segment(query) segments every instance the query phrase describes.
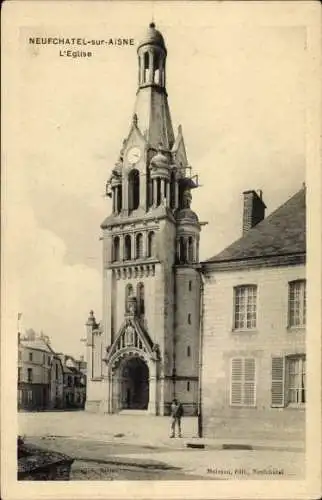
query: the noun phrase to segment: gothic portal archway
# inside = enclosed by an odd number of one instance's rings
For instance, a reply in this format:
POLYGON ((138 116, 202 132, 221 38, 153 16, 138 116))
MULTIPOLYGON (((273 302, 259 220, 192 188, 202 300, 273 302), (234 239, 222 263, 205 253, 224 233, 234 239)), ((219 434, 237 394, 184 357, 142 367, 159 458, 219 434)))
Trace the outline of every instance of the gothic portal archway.
POLYGON ((139 357, 131 357, 124 360, 120 368, 121 400, 121 409, 146 410, 148 409, 149 399, 149 369, 144 360, 139 357))

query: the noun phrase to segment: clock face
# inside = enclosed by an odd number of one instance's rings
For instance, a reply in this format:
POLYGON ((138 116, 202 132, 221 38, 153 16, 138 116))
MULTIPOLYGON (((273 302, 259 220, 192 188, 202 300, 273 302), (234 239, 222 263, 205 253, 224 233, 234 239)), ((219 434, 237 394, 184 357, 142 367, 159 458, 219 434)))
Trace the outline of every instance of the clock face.
POLYGON ((139 147, 135 146, 131 148, 130 148, 127 154, 127 158, 129 162, 129 163, 133 164, 137 163, 140 159, 141 155, 141 151, 139 147))

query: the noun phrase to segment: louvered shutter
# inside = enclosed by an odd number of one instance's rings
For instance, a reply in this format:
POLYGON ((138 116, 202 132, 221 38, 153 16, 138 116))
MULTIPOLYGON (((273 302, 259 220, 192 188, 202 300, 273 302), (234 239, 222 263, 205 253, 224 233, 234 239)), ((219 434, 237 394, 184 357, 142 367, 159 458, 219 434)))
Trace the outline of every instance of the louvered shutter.
POLYGON ((244 391, 243 404, 247 406, 255 406, 255 358, 244 358, 244 391))
POLYGON ((284 380, 285 374, 285 357, 272 357, 272 375, 271 398, 271 407, 284 407, 284 392, 285 378, 284 380))
POLYGON ((243 370, 242 359, 236 358, 231 360, 231 405, 242 405, 242 374, 243 370))

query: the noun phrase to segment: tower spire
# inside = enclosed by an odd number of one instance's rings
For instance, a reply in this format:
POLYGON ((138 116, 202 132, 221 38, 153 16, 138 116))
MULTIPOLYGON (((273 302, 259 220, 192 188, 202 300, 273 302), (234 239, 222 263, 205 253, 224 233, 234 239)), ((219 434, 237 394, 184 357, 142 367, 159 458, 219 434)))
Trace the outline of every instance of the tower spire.
POLYGON ((167 98, 166 85, 166 63, 167 51, 164 39, 162 33, 157 29, 152 14, 152 19, 143 38, 138 45, 137 53, 138 57, 138 82, 137 97, 134 110, 138 119, 138 127, 150 145, 156 148, 161 141, 166 149, 171 149, 174 142, 174 135, 167 98))

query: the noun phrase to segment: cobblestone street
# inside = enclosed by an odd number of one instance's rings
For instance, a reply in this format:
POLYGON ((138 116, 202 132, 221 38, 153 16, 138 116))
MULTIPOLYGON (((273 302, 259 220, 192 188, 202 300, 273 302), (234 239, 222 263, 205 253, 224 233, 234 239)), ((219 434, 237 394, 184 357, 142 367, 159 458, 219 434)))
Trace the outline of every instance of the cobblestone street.
POLYGON ((129 415, 103 415, 84 412, 48 412, 44 413, 19 413, 19 434, 25 435, 27 441, 41 447, 68 454, 75 459, 70 480, 114 480, 135 479, 139 480, 172 479, 214 479, 218 480, 229 479, 303 479, 305 474, 305 457, 303 446, 298 442, 280 444, 276 441, 253 443, 253 450, 249 438, 225 440, 203 440, 206 449, 195 449, 187 448, 187 443, 201 443, 196 437, 197 420, 193 418, 184 418, 184 435, 182 439, 170 439, 168 435, 169 419, 165 417, 156 417, 129 415), (246 449, 232 449, 235 447, 243 448, 243 442, 246 449), (221 449, 226 442, 228 449, 221 449))

